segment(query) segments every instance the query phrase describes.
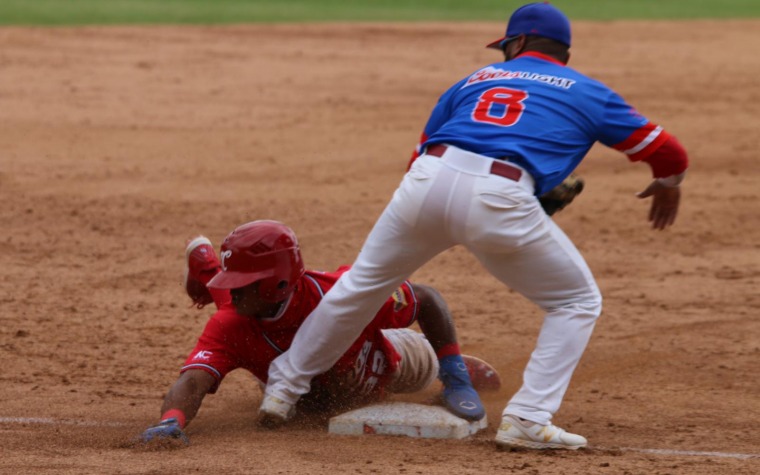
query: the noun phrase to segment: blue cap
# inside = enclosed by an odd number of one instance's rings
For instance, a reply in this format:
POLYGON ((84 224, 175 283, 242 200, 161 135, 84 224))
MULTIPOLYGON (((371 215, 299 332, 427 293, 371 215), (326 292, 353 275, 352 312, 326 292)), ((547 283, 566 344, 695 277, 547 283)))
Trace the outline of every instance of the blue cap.
POLYGON ((526 4, 514 11, 508 23, 505 36, 487 45, 487 47, 501 49, 505 41, 521 35, 531 35, 549 38, 569 46, 571 45, 571 33, 570 22, 566 15, 548 2, 526 4))

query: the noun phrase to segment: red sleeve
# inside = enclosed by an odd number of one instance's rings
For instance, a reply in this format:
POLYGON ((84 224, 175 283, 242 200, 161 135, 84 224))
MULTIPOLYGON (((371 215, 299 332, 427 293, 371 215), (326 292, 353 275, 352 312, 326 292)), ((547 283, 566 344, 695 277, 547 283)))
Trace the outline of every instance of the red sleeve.
POLYGON ((236 360, 230 350, 222 321, 226 311, 219 311, 209 319, 195 347, 186 360, 179 374, 192 369, 205 371, 213 376, 217 380, 208 393, 215 393, 222 380, 229 372, 238 367, 236 360))
POLYGON ((682 173, 688 168, 688 157, 685 150, 675 137, 669 135, 666 140, 655 150, 648 156, 641 160, 651 165, 654 178, 662 178, 682 173))
POLYGON ((401 286, 396 289, 377 314, 374 321, 378 323, 379 328, 405 328, 411 326, 417 319, 419 311, 419 304, 411 283, 406 280, 401 286))

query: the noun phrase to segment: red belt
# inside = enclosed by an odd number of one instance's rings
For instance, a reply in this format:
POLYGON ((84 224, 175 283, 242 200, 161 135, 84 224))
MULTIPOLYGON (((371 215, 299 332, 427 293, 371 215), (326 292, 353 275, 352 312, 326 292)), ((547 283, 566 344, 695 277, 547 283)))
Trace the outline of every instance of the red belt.
MULTIPOLYGON (((514 181, 519 181, 522 175, 522 170, 510 165, 502 160, 494 159, 491 165, 490 173, 499 176, 507 178, 514 181)), ((441 157, 448 148, 446 145, 438 144, 434 144, 427 147, 425 154, 437 157, 441 157)))

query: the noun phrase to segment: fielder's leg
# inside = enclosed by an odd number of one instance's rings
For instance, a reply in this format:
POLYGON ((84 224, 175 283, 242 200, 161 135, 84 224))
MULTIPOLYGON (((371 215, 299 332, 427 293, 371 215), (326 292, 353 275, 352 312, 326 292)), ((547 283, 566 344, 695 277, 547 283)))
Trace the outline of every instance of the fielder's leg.
POLYGON ((425 199, 441 166, 434 157, 429 160, 418 160, 407 174, 367 238, 352 268, 340 278, 298 330, 289 350, 274 360, 270 366, 266 395, 261 410, 265 410, 269 401, 293 405, 300 396, 309 391, 311 378, 330 369, 350 346, 396 288, 419 267, 452 244, 441 232, 423 232, 418 222, 425 199))
POLYGON ((497 435, 497 441, 503 445, 536 448, 577 448, 587 445, 583 437, 567 433, 551 424, 553 414, 557 412, 575 369, 586 347, 601 309, 602 298, 591 273, 577 249, 553 221, 546 218, 547 231, 543 236, 513 253, 505 254, 475 252, 481 262, 497 278, 541 307, 546 313, 535 348, 524 372, 523 384, 504 410, 502 427, 497 435))
POLYGON ((406 229, 406 225, 395 217, 391 210, 386 209, 367 239, 356 261, 348 272, 344 273, 298 330, 289 350, 274 360, 270 367, 266 395, 292 405, 302 395, 309 391, 311 378, 331 368, 356 339, 395 289, 415 270, 437 254, 440 250, 417 238, 406 229))

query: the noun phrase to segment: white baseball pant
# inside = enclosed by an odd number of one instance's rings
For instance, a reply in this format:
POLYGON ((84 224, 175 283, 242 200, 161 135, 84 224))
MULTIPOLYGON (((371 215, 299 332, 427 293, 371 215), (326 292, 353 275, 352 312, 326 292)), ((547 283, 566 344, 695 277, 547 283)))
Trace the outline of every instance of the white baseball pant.
POLYGON ((524 170, 518 182, 490 173, 492 159, 449 146, 441 158, 423 154, 414 163, 370 233, 350 271, 344 273, 300 328, 289 350, 275 359, 270 367, 267 394, 292 403, 308 391, 312 377, 328 370, 349 347, 395 289, 417 269, 441 252, 456 245, 464 245, 492 275, 542 308, 545 315, 535 348, 524 372, 522 385, 503 411, 542 424, 548 424, 560 405, 573 373, 584 351, 601 310, 601 295, 587 264, 570 240, 544 212, 535 196, 533 178, 524 170))

